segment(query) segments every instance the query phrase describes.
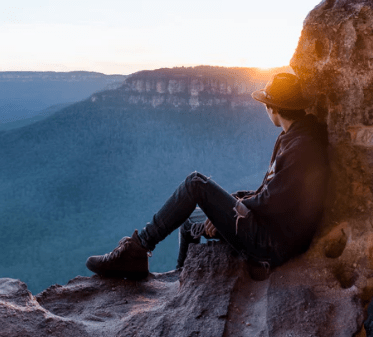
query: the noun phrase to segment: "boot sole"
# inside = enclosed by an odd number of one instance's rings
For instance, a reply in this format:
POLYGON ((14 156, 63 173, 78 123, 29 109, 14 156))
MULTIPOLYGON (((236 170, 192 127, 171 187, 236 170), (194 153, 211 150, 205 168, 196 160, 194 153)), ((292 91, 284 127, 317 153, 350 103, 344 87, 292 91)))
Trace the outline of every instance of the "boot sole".
POLYGON ((147 277, 149 273, 148 271, 142 272, 130 272, 118 271, 114 271, 116 272, 111 272, 99 273, 99 275, 100 275, 107 278, 124 278, 132 280, 139 280, 143 279, 147 277))
POLYGON ((148 265, 148 261, 137 261, 136 268, 132 268, 137 270, 128 271, 122 270, 102 270, 102 268, 99 268, 88 258, 86 265, 89 270, 95 273, 104 277, 111 278, 125 278, 134 280, 138 280, 143 279, 147 277, 149 273, 148 265))

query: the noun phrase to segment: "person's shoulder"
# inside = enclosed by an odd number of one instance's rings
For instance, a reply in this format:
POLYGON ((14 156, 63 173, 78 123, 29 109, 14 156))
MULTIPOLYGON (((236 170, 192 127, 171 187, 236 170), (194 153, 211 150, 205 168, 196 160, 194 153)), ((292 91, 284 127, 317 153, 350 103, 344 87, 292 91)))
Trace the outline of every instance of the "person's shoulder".
POLYGON ((304 119, 294 122, 294 124, 287 134, 283 137, 287 148, 288 147, 307 147, 326 148, 328 145, 328 135, 327 128, 326 124, 318 122, 317 117, 313 115, 306 115, 304 119))
POLYGON ((306 166, 312 163, 316 164, 317 163, 324 165, 328 160, 327 147, 328 149, 327 135, 323 134, 319 135, 315 132, 300 132, 295 133, 289 137, 283 147, 280 156, 276 159, 301 164, 306 166))
POLYGON ((308 151, 312 149, 320 149, 320 143, 318 140, 311 136, 306 134, 299 134, 287 140, 283 147, 282 152, 287 152, 291 151, 292 152, 294 151, 303 153, 308 151))

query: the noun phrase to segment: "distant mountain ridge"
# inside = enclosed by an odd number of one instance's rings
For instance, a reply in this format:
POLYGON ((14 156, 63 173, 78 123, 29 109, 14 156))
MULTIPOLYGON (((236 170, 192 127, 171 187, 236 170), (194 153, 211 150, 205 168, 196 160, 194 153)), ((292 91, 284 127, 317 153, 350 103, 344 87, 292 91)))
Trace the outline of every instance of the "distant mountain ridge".
POLYGON ((42 79, 44 80, 48 79, 61 80, 79 81, 83 79, 92 78, 100 78, 104 77, 109 78, 109 82, 116 81, 120 81, 124 79, 127 75, 108 75, 101 73, 97 72, 79 71, 61 72, 47 71, 43 72, 35 71, 7 71, 3 72, 0 72, 0 81, 9 81, 15 79, 19 79, 23 81, 30 81, 38 79, 42 79))
POLYGON ((134 77, 142 77, 144 76, 150 79, 160 77, 182 77, 189 76, 208 77, 212 77, 218 80, 227 80, 260 81, 267 81, 274 74, 282 72, 293 72, 292 68, 288 66, 264 69, 260 68, 240 67, 226 67, 202 65, 201 66, 187 67, 162 68, 154 70, 142 70, 131 75, 134 77))
POLYGON ((125 75, 107 75, 99 73, 79 71, 73 72, 15 72, 0 72, 0 124, 12 122, 23 119, 32 118, 39 114, 43 110, 55 105, 77 102, 88 97, 95 92, 107 89, 114 89, 118 87, 122 84, 126 77, 125 75))
MULTIPOLYGON (((130 75, 119 89, 123 98, 123 101, 132 104, 148 105, 154 108, 158 106, 172 106, 176 108, 189 108, 223 106, 229 108, 254 106, 258 104, 251 97, 251 93, 255 90, 263 88, 273 73, 290 71, 289 67, 276 68, 265 71, 254 68, 230 68, 206 66, 198 66, 196 67, 181 67, 160 69, 152 71, 141 71, 130 75)), ((92 102, 102 99, 107 99, 114 93, 106 92, 96 94, 91 97, 92 102)))

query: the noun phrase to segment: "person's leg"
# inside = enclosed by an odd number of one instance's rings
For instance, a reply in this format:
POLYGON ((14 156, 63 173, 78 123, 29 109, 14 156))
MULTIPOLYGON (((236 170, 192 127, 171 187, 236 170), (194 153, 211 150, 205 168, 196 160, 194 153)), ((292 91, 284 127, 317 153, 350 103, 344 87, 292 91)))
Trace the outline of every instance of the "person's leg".
POLYGON ((132 237, 123 238, 119 245, 113 252, 100 256, 93 256, 88 259, 86 265, 92 271, 99 274, 132 277, 142 276, 148 274, 147 259, 147 251, 154 250, 155 246, 173 231, 182 225, 192 213, 198 204, 205 214, 212 222, 222 237, 238 252, 249 258, 256 257, 268 257, 268 236, 262 227, 258 227, 251 212, 241 203, 210 179, 199 173, 194 172, 185 179, 163 206, 153 217, 152 222, 147 224, 139 235, 136 230, 132 237))
MULTIPOLYGON (((220 206, 216 196, 220 193, 221 203, 225 205, 224 199, 228 198, 230 203, 236 201, 232 196, 209 178, 197 172, 194 172, 186 177, 186 179, 182 182, 171 196, 165 203, 161 209, 154 215, 152 221, 145 226, 139 235, 140 240, 145 248, 150 250, 154 250, 156 245, 175 230, 181 226, 191 215, 195 211, 200 199, 205 198, 212 205, 220 206), (212 192, 207 195, 204 190, 212 192)), ((198 214, 203 222, 206 218, 206 213, 203 209, 205 216, 198 214)))
POLYGON ((220 235, 238 252, 249 258, 269 258, 269 239, 267 234, 263 228, 258 226, 251 212, 241 203, 213 181, 200 173, 194 172, 187 177, 183 183, 181 183, 174 193, 154 216, 152 222, 148 224, 139 234, 139 238, 142 244, 146 249, 153 250, 157 244, 173 231, 184 223, 198 205, 203 211, 217 229, 220 235))

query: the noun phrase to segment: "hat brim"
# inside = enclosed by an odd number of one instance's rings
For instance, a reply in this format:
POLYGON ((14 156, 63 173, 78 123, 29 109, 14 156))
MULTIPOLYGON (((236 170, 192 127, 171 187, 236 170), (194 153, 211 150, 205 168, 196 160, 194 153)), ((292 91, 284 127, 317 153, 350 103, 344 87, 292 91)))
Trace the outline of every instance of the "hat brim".
POLYGON ((264 95, 264 90, 256 90, 258 91, 254 91, 251 95, 254 99, 262 103, 270 105, 277 108, 289 110, 300 110, 305 109, 311 106, 313 101, 304 99, 298 98, 297 100, 285 102, 284 101, 280 102, 277 102, 266 97, 265 93, 264 95))

